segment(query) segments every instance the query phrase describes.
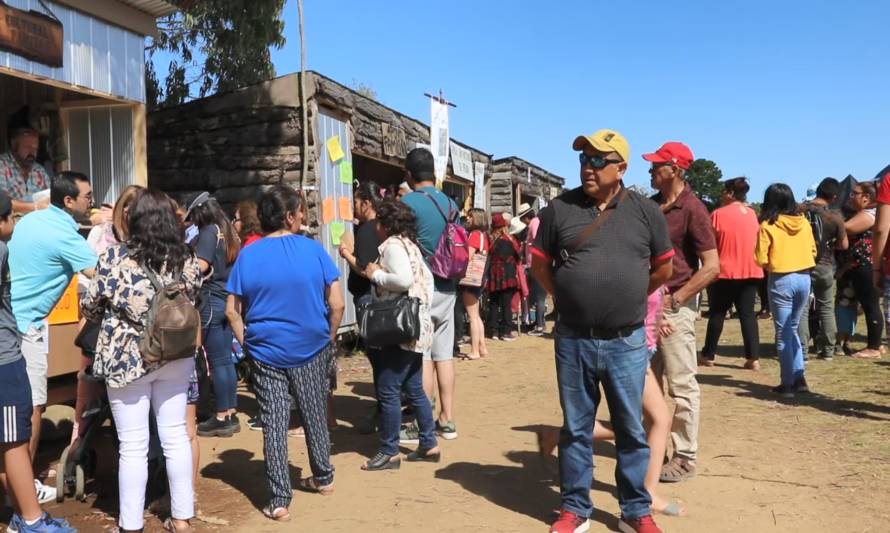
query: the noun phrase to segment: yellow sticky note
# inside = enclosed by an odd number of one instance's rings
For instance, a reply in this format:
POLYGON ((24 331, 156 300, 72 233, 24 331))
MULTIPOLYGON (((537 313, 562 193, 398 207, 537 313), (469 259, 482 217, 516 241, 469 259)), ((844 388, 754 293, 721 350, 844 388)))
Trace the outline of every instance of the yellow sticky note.
POLYGON ((326 145, 328 152, 329 157, 331 162, 336 162, 343 158, 345 154, 341 145, 339 135, 335 135, 326 141, 326 145))
POLYGON ((335 220, 335 204, 334 197, 328 197, 323 200, 322 207, 322 224, 329 224, 335 220))
POLYGON ((334 222, 329 225, 332 243, 335 246, 339 246, 341 243, 341 239, 345 231, 345 224, 341 222, 334 222))
POLYGON ((342 196, 338 198, 338 206, 340 218, 345 221, 351 222, 354 218, 352 208, 352 200, 348 197, 342 196))
POLYGON ((352 185, 353 181, 353 167, 351 162, 345 160, 339 164, 340 175, 340 179, 341 183, 348 184, 352 185))

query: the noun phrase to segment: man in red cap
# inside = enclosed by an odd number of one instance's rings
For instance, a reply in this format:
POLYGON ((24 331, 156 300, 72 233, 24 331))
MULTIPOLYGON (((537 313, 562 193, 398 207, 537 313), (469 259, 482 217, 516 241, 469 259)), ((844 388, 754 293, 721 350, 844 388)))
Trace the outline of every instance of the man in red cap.
POLYGON ((666 376, 669 395, 676 405, 671 432, 674 455, 663 467, 660 481, 665 482, 677 482, 693 477, 696 471, 700 410, 700 390, 696 379, 697 361, 695 323, 697 315, 696 296, 719 275, 720 269, 715 237, 707 208, 695 195, 686 180, 686 174, 694 159, 692 152, 685 144, 678 142, 667 142, 654 153, 644 154, 643 158, 651 163, 650 174, 653 188, 659 191, 653 198, 661 207, 667 221, 669 234, 676 253, 673 257, 673 275, 666 285, 669 294, 665 297, 665 320, 675 328, 674 333, 659 339, 658 351, 652 361, 652 368, 661 383, 666 376))

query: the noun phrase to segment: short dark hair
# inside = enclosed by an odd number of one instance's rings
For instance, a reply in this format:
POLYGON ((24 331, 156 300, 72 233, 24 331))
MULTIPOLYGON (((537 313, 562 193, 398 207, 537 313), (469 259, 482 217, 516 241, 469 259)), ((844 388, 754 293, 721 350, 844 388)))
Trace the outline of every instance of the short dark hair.
POLYGON ((746 177, 742 176, 724 181, 724 190, 730 193, 736 201, 745 202, 747 199, 747 194, 750 190, 750 186, 746 177))
POLYGON ((780 215, 795 215, 799 214, 798 207, 792 190, 787 184, 781 183, 776 183, 769 186, 764 193, 764 200, 761 209, 760 221, 766 221, 770 224, 774 224, 780 215))
POLYGON ((67 197, 74 199, 78 198, 80 191, 77 182, 83 182, 90 183, 89 178, 84 174, 80 172, 70 171, 63 171, 52 178, 50 196, 51 204, 59 208, 65 208, 64 199, 67 197))
POLYGON ((416 148, 407 154, 405 166, 408 171, 416 182, 435 181, 435 174, 434 170, 435 166, 433 155, 427 148, 416 148))
POLYGON ((821 181, 816 190, 816 195, 817 197, 830 202, 836 198, 840 191, 840 185, 839 181, 832 177, 826 177, 821 181))
POLYGON ((263 232, 268 234, 285 228, 287 214, 299 212, 302 201, 300 196, 296 191, 289 187, 281 185, 277 185, 263 193, 260 197, 257 206, 257 212, 263 232))

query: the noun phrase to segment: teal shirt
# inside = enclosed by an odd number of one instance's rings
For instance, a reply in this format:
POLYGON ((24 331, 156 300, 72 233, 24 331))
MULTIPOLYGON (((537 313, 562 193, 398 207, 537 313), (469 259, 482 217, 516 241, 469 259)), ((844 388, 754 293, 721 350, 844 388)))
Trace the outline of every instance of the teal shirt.
POLYGON ((19 332, 26 333, 31 325, 46 318, 58 302, 75 273, 96 267, 98 257, 78 231, 78 225, 72 216, 60 208, 52 205, 46 209, 32 212, 23 217, 15 227, 13 235, 9 243, 9 266, 12 279, 11 290, 12 306, 19 332))
MULTIPOLYGON (((440 239, 446 228, 446 221, 428 196, 417 191, 424 191, 433 197, 445 215, 459 212, 459 208, 455 202, 442 192, 433 186, 426 186, 403 197, 402 201, 414 210, 417 220, 418 241, 421 245, 424 257, 428 264, 436 249, 440 239)), ((438 292, 452 292, 456 290, 456 285, 454 281, 441 278, 435 275, 435 287, 438 292)))

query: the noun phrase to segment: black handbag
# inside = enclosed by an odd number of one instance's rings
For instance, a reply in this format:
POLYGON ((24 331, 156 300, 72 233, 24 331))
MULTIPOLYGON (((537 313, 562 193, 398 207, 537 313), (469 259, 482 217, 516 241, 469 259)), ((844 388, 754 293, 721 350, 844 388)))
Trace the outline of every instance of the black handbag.
POLYGON ((372 301, 364 305, 358 310, 359 322, 359 333, 368 345, 377 347, 404 344, 417 340, 420 335, 420 320, 419 315, 421 303, 419 299, 405 294, 393 299, 372 301))

